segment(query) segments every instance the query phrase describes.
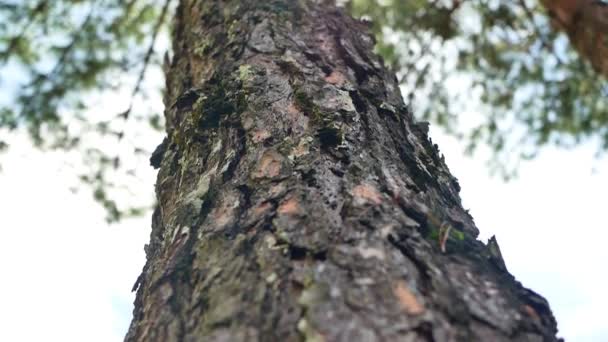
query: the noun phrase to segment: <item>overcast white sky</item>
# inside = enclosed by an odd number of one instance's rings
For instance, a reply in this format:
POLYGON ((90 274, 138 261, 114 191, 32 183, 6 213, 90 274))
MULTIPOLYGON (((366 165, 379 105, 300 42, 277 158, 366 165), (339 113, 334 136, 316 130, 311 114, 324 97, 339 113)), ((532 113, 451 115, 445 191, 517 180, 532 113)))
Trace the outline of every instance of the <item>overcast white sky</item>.
MULTIPOLYGON (((144 262, 143 246, 148 238, 150 219, 146 217, 113 226, 105 225, 103 211, 92 202, 86 190, 74 196, 67 187, 74 182, 64 164, 65 156, 60 153, 42 153, 33 149, 26 138, 17 137, 10 151, 1 158, 4 171, 0 176, 0 210, 1 214, 0 267, 2 278, 0 285, 0 341, 122 341, 130 320, 133 296, 130 290, 144 262)), ((434 132, 433 137, 445 154, 452 171, 460 180, 465 207, 470 208, 484 239, 496 233, 510 271, 525 284, 548 298, 559 322, 560 334, 568 340, 585 342, 608 341, 608 319, 604 309, 608 306, 608 273, 606 264, 608 260, 606 210, 606 192, 608 188, 608 166, 606 160, 595 160, 593 147, 587 146, 571 151, 545 151, 538 159, 522 166, 519 179, 506 184, 498 179, 491 179, 482 161, 461 157, 459 143, 434 132)), ((150 169, 142 173, 152 191, 154 176, 150 169)))

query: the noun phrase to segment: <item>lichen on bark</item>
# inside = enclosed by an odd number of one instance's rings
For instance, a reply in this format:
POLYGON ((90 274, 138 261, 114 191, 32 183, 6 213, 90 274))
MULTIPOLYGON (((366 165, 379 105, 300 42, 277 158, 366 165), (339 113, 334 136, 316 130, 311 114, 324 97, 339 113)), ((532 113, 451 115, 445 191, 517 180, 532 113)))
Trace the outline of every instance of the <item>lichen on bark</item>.
POLYGON ((171 63, 167 67, 166 111, 167 141, 155 160, 160 166, 156 187, 158 205, 153 218, 151 240, 146 248, 147 262, 138 283, 134 314, 126 341, 555 341, 556 325, 545 299, 521 286, 484 244, 476 240, 479 231, 459 200, 459 186, 428 136, 424 124, 416 123, 400 94, 396 79, 372 52, 374 42, 364 23, 353 19, 334 6, 319 2, 279 0, 261 2, 181 0, 176 15, 171 63), (453 233, 440 244, 431 232, 448 225, 453 233))

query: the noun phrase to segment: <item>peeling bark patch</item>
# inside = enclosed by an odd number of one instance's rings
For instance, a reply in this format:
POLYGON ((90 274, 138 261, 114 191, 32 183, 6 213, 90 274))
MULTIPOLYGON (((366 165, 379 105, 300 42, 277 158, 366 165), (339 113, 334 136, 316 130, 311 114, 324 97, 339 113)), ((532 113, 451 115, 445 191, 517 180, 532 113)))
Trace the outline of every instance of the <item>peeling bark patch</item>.
POLYGON ((252 137, 252 141, 255 143, 259 143, 264 141, 271 137, 271 133, 268 130, 262 129, 254 132, 253 131, 252 137))
POLYGON ((523 310, 528 316, 529 317, 536 322, 540 322, 540 318, 538 314, 534 308, 532 306, 528 305, 523 305, 522 308, 523 310))
POLYGON ((278 152, 270 150, 266 150, 263 154, 259 161, 256 169, 252 176, 255 179, 266 178, 270 178, 270 179, 278 177, 281 174, 282 168, 283 157, 278 152))
POLYGON ((425 309, 404 281, 400 281, 395 284, 393 288, 393 292, 399 301, 400 306, 410 315, 419 315, 424 313, 425 309))
POLYGON ((290 102, 287 106, 287 114, 292 126, 293 132, 300 134, 304 132, 308 128, 310 119, 301 111, 299 110, 294 102, 290 102))
POLYGON ((300 205, 298 201, 295 197, 291 197, 285 201, 279 206, 277 211, 279 214, 292 215, 296 215, 300 213, 301 211, 300 205))
POLYGON ((302 114, 302 112, 297 108, 295 103, 291 101, 287 107, 287 112, 290 116, 294 117, 302 114))
POLYGON ((372 186, 368 184, 362 184, 353 188, 352 193, 356 203, 359 204, 372 203, 377 205, 382 203, 382 197, 380 193, 372 186))
POLYGON ((258 217, 261 216, 266 213, 272 208, 272 204, 268 202, 265 202, 253 208, 253 212, 254 216, 258 217))
POLYGON ((226 196, 216 208, 214 208, 211 215, 214 220, 215 229, 221 229, 225 227, 230 223, 234 222, 235 216, 235 209, 239 207, 240 203, 238 198, 233 195, 229 195, 231 196, 226 196))
POLYGON ((281 183, 273 185, 270 189, 269 192, 270 197, 273 198, 281 197, 286 191, 287 190, 285 184, 281 183))
POLYGON ((346 79, 344 75, 341 73, 335 70, 333 70, 330 75, 326 76, 325 79, 326 82, 334 85, 341 86, 345 83, 346 79))

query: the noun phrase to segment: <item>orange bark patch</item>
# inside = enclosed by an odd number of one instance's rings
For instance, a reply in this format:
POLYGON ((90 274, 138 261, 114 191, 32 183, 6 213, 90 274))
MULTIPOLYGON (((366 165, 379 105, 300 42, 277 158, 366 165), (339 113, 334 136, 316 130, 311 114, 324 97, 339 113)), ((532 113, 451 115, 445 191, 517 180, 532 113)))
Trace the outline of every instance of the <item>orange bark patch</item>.
POLYGON ((309 118, 301 111, 297 108, 294 102, 290 102, 287 106, 287 115, 292 125, 293 129, 295 133, 301 133, 305 131, 308 127, 309 118))
POLYGON ((278 197, 285 192, 286 188, 286 186, 282 183, 281 183, 273 185, 270 189, 269 192, 270 197, 278 197))
POLYGON ((220 205, 213 210, 212 215, 216 228, 222 228, 232 222, 235 217, 235 209, 238 207, 239 203, 238 199, 233 196, 227 196, 221 201, 220 205))
POLYGON ((260 216, 269 211, 272 206, 268 201, 257 206, 253 209, 253 213, 256 217, 260 216))
POLYGON ((325 77, 326 82, 331 84, 340 86, 343 85, 346 80, 343 74, 339 72, 334 70, 329 76, 325 77))
POLYGON ((292 102, 288 105, 287 110, 287 111, 291 118, 299 115, 302 114, 301 112, 296 106, 294 102, 292 102))
POLYGON ((371 202, 375 204, 380 204, 382 201, 382 197, 380 193, 372 186, 368 184, 362 184, 357 186, 353 189, 352 193, 356 200, 360 200, 366 202, 371 202))
POLYGON ((279 214, 296 215, 300 213, 300 206, 298 201, 296 198, 292 197, 282 203, 277 210, 279 214))
POLYGON ((213 216, 216 228, 221 228, 225 226, 231 221, 232 217, 232 213, 231 208, 224 205, 214 210, 213 216))
POLYGON ((257 170, 252 174, 253 178, 272 178, 276 177, 281 173, 283 157, 278 153, 274 151, 265 151, 262 156, 258 163, 257 170))
POLYGON ((416 297, 405 283, 404 281, 399 281, 393 288, 393 292, 399 301, 400 306, 410 315, 418 315, 424 313, 425 309, 416 297))
POLYGON ((263 129, 262 130, 258 130, 254 132, 253 131, 252 140, 255 143, 259 143, 264 141, 268 139, 271 135, 272 134, 268 131, 263 129))
POLYGON ((536 310, 529 305, 523 305, 522 309, 528 316, 534 320, 540 320, 540 318, 536 310))

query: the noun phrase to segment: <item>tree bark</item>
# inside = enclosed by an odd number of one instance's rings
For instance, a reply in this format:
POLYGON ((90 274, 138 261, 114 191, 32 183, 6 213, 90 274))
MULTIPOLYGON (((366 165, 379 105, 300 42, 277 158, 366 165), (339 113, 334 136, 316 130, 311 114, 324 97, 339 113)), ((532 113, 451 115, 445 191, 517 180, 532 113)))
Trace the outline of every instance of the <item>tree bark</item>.
POLYGON ((542 0, 542 3, 552 18, 553 24, 559 29, 564 31, 568 36, 572 45, 576 48, 580 55, 588 60, 596 71, 608 79, 608 4, 597 0, 542 0))
POLYGON ((332 5, 301 1, 244 1, 181 0, 177 10, 173 35, 173 58, 166 68, 167 83, 165 99, 168 137, 154 154, 153 163, 160 166, 156 187, 158 206, 153 215, 151 239, 146 248, 147 262, 138 281, 134 317, 125 341, 556 341, 556 324, 546 300, 521 285, 508 273, 495 240, 486 245, 476 240, 478 230, 469 214, 461 207, 458 184, 427 135, 428 125, 415 122, 400 94, 396 79, 372 52, 374 41, 363 22, 354 20, 332 5))

